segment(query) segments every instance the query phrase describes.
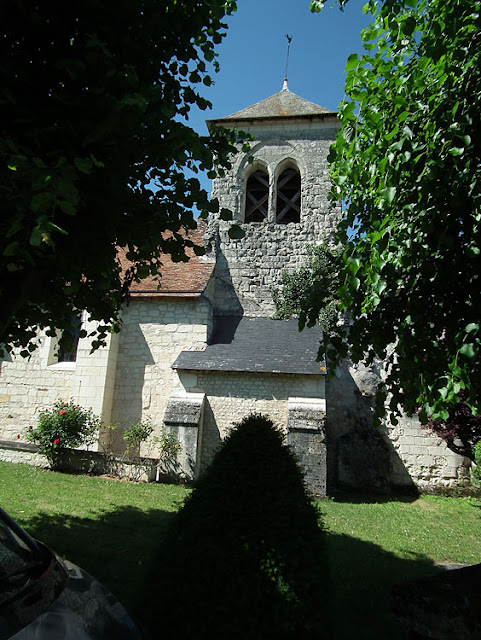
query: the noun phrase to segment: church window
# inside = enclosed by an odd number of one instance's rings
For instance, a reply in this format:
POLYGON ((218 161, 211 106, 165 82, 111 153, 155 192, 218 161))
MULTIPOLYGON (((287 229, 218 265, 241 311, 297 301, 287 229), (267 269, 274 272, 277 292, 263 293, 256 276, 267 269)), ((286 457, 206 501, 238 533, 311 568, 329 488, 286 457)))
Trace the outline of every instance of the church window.
POLYGON ((251 174, 247 181, 246 190, 245 216, 244 220, 248 223, 253 222, 260 222, 267 220, 268 214, 269 188, 269 179, 267 173, 261 170, 258 170, 251 174))
POLYGON ((78 346, 81 328, 81 317, 77 315, 72 317, 70 327, 62 332, 62 337, 65 341, 64 346, 59 345, 58 357, 57 362, 76 362, 78 346))
POLYGON ((52 339, 49 351, 48 364, 67 363, 76 363, 78 346, 81 330, 81 314, 72 316, 70 326, 61 333, 57 331, 57 336, 52 339), (59 342, 62 336, 62 344, 59 342))
POLYGON ((292 222, 300 222, 301 183, 300 175, 297 169, 290 167, 282 172, 278 177, 277 186, 276 211, 276 222, 279 224, 286 224, 292 222))

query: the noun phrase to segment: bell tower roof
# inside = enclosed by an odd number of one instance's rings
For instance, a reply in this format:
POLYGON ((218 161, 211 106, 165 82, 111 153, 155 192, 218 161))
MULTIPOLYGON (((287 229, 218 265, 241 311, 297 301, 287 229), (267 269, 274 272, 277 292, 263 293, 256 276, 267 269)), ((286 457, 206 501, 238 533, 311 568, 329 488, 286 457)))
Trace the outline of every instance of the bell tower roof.
POLYGON ((208 127, 211 123, 216 124, 228 124, 236 122, 271 119, 309 118, 313 118, 329 116, 337 116, 336 112, 330 110, 326 108, 304 99, 290 91, 287 85, 287 80, 284 80, 284 84, 281 91, 252 105, 223 118, 207 121, 208 127))

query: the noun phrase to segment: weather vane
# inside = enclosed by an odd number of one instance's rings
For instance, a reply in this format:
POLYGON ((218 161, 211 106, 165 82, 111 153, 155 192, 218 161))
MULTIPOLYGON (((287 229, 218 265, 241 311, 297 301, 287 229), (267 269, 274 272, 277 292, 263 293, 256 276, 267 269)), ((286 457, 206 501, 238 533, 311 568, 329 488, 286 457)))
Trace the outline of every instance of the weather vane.
POLYGON ((291 43, 292 39, 292 36, 288 34, 285 34, 288 43, 287 48, 285 71, 284 82, 286 86, 287 82, 287 75, 289 58, 290 48, 291 43))

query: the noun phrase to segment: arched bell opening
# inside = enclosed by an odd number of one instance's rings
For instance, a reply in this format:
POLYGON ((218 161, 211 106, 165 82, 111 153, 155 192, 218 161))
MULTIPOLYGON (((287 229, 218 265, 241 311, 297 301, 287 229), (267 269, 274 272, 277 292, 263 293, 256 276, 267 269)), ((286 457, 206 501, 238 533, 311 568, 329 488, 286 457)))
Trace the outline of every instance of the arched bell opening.
POLYGON ((301 179, 300 174, 297 168, 290 166, 279 175, 277 182, 276 197, 276 223, 281 224, 296 223, 300 222, 301 190, 301 179))

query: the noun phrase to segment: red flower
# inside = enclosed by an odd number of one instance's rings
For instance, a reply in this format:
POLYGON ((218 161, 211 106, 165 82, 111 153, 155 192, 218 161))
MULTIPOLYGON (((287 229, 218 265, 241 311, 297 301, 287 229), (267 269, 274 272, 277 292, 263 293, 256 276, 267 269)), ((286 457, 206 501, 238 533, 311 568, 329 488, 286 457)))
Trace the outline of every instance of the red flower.
POLYGON ((66 411, 67 410, 63 409, 59 411, 59 415, 62 415, 66 413, 66 411))
POLYGON ((31 426, 30 424, 29 429, 32 430, 33 428, 32 424, 31 426))
POLYGON ((60 443, 60 438, 59 440, 58 438, 54 440, 53 444, 55 445, 59 445, 60 443))
POLYGON ((16 438, 19 439, 20 439, 21 435, 20 437, 20 434, 17 434, 16 438))

